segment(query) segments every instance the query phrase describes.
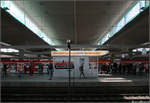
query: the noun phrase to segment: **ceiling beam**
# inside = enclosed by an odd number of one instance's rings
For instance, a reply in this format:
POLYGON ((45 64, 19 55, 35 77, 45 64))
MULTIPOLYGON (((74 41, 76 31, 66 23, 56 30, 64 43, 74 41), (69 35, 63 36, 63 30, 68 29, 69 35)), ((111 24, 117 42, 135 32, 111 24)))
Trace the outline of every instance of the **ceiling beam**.
MULTIPOLYGON (((72 44, 71 47, 72 49, 76 48, 80 49, 81 48, 90 48, 105 49, 117 49, 128 48, 129 49, 134 48, 145 47, 145 45, 76 45, 72 44)), ((57 45, 49 46, 43 45, 45 46, 41 45, 25 45, 13 46, 9 46, 3 45, 0 47, 4 48, 8 48, 23 49, 47 49, 62 48, 67 48, 67 45, 57 45)))

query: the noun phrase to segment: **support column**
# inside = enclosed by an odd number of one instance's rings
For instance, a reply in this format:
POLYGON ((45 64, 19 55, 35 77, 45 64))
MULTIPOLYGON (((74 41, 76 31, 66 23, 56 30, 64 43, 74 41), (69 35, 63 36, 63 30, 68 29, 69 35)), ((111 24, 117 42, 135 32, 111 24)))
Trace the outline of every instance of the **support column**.
POLYGON ((20 60, 24 58, 24 50, 19 50, 19 56, 20 60))

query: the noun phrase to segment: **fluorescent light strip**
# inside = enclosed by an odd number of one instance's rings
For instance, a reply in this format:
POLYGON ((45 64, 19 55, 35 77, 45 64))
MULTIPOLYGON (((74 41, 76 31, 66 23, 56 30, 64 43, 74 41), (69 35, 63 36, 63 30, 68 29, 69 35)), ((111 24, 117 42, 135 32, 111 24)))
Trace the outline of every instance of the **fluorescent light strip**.
MULTIPOLYGON (((33 21, 29 19, 26 14, 17 7, 13 1, 2 1, 0 2, 1 4, 1 8, 6 8, 6 7, 10 10, 7 10, 8 13, 13 16, 13 17, 24 25, 33 32, 39 37, 49 44, 50 45, 54 45, 53 41, 47 37, 47 35, 39 29, 37 25, 32 22, 33 21)), ((59 51, 61 49, 55 49, 59 51)))
POLYGON ((128 11, 127 9, 127 11, 119 21, 120 22, 118 22, 113 26, 111 30, 106 33, 103 38, 99 41, 98 42, 97 44, 100 45, 102 45, 107 41, 118 32, 126 25, 131 21, 138 15, 142 12, 145 11, 140 8, 145 8, 149 7, 150 1, 148 0, 139 0, 141 1, 136 1, 136 2, 131 8, 130 7, 128 11))

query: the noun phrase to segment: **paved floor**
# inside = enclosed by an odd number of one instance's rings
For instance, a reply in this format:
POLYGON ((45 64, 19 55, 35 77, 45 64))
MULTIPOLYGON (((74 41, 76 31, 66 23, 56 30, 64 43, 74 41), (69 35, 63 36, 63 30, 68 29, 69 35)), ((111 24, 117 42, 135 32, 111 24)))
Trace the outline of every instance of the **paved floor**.
MULTIPOLYGON (((9 74, 5 77, 7 78, 2 79, 2 81, 22 81, 27 82, 25 81, 32 82, 68 82, 68 78, 62 78, 64 77, 58 78, 59 77, 55 78, 55 77, 51 80, 47 79, 49 78, 48 75, 49 74, 40 74, 42 75, 38 74, 33 74, 35 75, 31 76, 28 74, 23 74, 22 77, 17 77, 19 76, 15 73, 10 73, 12 74, 9 74)), ((71 81, 78 82, 97 82, 100 80, 97 78, 80 78, 82 79, 78 78, 71 78, 71 81)))
MULTIPOLYGON (((140 81, 144 81, 148 80, 148 76, 144 75, 143 76, 135 75, 122 75, 114 74, 116 75, 108 74, 102 74, 101 76, 100 74, 98 78, 89 78, 91 77, 85 78, 81 78, 83 79, 77 78, 71 78, 72 81, 81 82, 125 82, 140 81)), ((31 76, 28 74, 23 74, 22 77, 17 77, 19 76, 15 73, 11 73, 10 75, 10 73, 3 79, 2 77, 2 81, 30 81, 34 82, 43 81, 48 82, 46 81, 55 82, 68 82, 68 78, 61 78, 63 77, 59 78, 58 77, 56 78, 51 79, 53 80, 48 80, 49 76, 48 78, 48 74, 35 74, 32 76, 31 76)))

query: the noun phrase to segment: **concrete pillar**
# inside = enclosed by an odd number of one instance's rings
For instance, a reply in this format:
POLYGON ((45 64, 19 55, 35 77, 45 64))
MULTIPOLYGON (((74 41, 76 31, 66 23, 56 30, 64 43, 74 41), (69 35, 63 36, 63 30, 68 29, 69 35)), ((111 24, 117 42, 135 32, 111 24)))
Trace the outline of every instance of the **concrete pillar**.
POLYGON ((24 50, 19 50, 19 58, 22 59, 24 58, 24 50))
POLYGON ((39 53, 38 58, 39 61, 41 57, 41 56, 39 53))

